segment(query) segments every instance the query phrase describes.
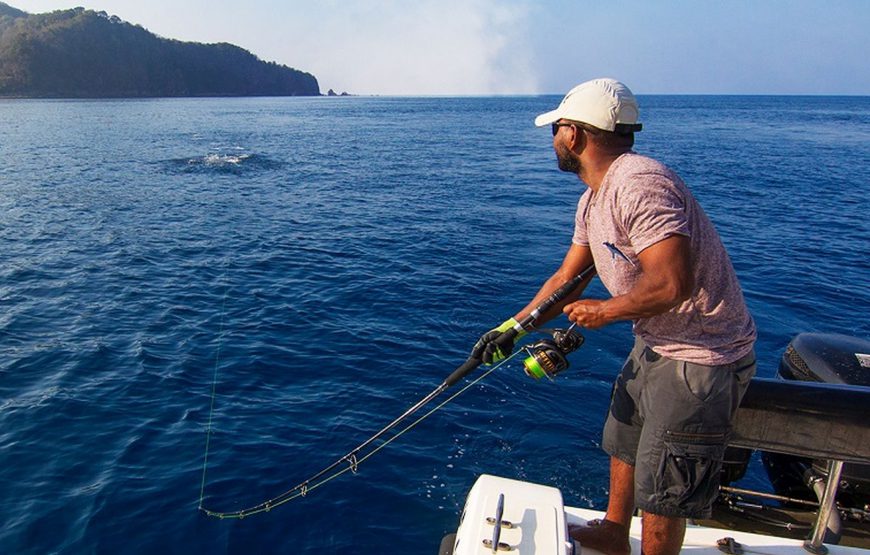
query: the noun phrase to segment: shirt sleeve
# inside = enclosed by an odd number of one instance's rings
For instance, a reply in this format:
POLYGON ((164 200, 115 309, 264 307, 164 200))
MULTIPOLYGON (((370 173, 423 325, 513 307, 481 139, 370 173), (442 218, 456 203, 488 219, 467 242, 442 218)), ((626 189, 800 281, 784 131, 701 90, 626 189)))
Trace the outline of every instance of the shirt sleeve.
POLYGON ((631 185, 622 189, 618 205, 620 212, 618 216, 637 254, 645 249, 673 235, 691 236, 684 195, 669 176, 658 174, 640 174, 633 177, 631 185))
POLYGON ((575 216, 575 225, 572 243, 583 246, 588 246, 589 242, 587 233, 585 215, 588 207, 589 195, 587 190, 579 199, 575 216))

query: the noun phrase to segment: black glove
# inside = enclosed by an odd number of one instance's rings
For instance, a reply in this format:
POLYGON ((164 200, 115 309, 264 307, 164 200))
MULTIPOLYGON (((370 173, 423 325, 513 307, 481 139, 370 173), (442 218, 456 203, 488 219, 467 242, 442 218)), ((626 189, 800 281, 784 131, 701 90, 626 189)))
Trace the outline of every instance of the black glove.
POLYGON ((514 337, 506 332, 519 324, 514 318, 510 318, 498 327, 483 334, 474 346, 472 350, 471 357, 481 360, 483 363, 488 365, 500 362, 506 358, 513 352, 515 340, 525 335, 525 331, 517 333, 514 337))

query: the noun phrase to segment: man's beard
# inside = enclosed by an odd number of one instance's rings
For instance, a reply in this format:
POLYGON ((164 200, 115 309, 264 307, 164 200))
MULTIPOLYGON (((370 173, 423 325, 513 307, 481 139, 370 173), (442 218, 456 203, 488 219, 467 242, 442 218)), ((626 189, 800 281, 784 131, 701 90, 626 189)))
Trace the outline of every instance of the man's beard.
POLYGON ((568 151, 564 149, 557 149, 556 152, 557 160, 559 169, 562 171, 575 174, 579 174, 581 167, 580 161, 576 158, 572 157, 568 151))

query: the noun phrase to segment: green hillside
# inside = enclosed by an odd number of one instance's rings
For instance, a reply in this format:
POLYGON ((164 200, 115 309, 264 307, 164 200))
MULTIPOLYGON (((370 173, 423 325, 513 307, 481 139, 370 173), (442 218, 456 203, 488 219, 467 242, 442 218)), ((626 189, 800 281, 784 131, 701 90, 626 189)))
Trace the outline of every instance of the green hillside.
POLYGON ((275 63, 262 61, 246 50, 228 43, 208 44, 184 42, 158 37, 140 26, 130 24, 106 13, 78 8, 42 14, 29 14, 0 2, 0 96, 83 98, 124 97, 235 96, 312 96, 320 94, 318 82, 313 75, 275 63))

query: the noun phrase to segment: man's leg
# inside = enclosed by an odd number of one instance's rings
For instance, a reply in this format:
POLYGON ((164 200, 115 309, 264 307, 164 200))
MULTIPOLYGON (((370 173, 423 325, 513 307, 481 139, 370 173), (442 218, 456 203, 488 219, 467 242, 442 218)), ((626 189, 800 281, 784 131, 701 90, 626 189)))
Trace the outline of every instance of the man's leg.
POLYGON ((594 525, 572 527, 568 530, 572 538, 579 541, 582 546, 612 555, 626 555, 630 553, 629 532, 630 523, 634 510, 634 467, 615 457, 611 457, 610 472, 610 491, 607 512, 604 520, 594 525))
POLYGON ((619 524, 626 528, 626 535, 635 509, 634 500, 634 467, 615 457, 611 457, 610 470, 610 491, 606 516, 606 520, 619 524))
POLYGON ((679 553, 685 534, 685 517, 708 518, 718 490, 720 468, 734 413, 755 369, 754 354, 750 354, 734 363, 717 366, 707 366, 661 358, 650 361, 640 405, 640 411, 645 425, 639 442, 636 460, 635 485, 636 504, 643 512, 642 550, 645 555, 674 555, 679 553))
POLYGON ((626 360, 614 386, 610 407, 604 429, 602 447, 610 456, 610 489, 606 516, 603 521, 591 522, 584 526, 569 527, 569 534, 584 546, 613 555, 626 555, 630 553, 629 530, 631 519, 635 509, 635 466, 626 461, 634 461, 642 426, 637 413, 637 404, 632 396, 638 394, 639 387, 635 378, 642 364, 641 359, 645 346, 641 340, 636 339, 634 347, 626 360))
POLYGON ((675 555, 680 552, 686 528, 686 519, 678 517, 668 517, 644 512, 642 519, 642 555, 675 555))

